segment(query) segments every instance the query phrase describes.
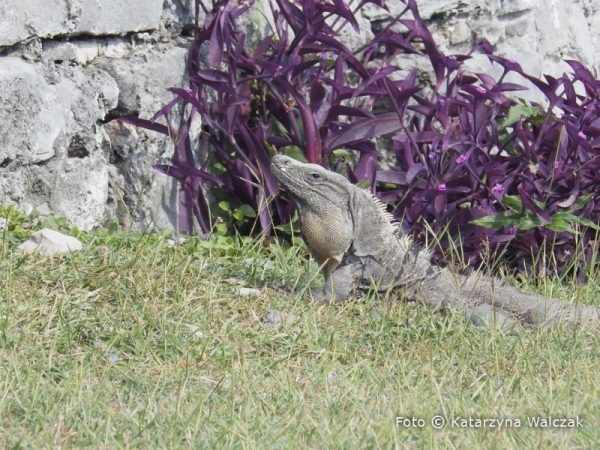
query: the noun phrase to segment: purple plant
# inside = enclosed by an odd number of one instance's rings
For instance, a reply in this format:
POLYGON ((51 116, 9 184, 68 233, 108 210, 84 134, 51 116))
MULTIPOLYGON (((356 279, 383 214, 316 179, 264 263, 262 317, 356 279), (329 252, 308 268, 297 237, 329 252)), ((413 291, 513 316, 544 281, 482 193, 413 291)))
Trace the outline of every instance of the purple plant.
MULTIPOLYGON (((570 271, 583 281, 597 253, 600 216, 600 186, 598 182, 600 170, 600 82, 578 61, 566 61, 574 71, 557 79, 546 75, 542 80, 525 73, 517 62, 493 55, 488 43, 482 42, 478 47, 486 52, 491 61, 502 66, 503 72, 498 81, 487 74, 468 75, 462 68, 462 55, 436 71, 436 84, 428 98, 418 98, 418 104, 409 106, 412 116, 410 130, 393 137, 399 170, 377 172, 377 181, 395 185, 379 194, 384 201, 394 203, 405 233, 423 237, 424 223, 441 237, 437 251, 443 258, 458 243, 471 264, 477 266, 490 251, 502 254, 503 262, 523 271, 543 273, 549 263, 559 272, 570 271), (548 105, 528 104, 507 97, 504 93, 525 88, 503 81, 510 72, 517 73, 534 84, 547 97, 548 105)), ((433 64, 440 59, 436 52, 428 52, 433 64)))
MULTIPOLYGON (((545 243, 552 243, 557 270, 562 271, 587 265, 595 255, 600 208, 598 192, 600 132, 599 83, 581 63, 568 61, 574 73, 556 79, 548 76, 541 80, 525 73, 517 62, 493 55, 491 45, 484 40, 472 50, 485 52, 490 60, 504 69, 498 80, 485 73, 467 74, 462 64, 470 55, 446 55, 439 50, 419 13, 415 0, 400 0, 406 8, 368 43, 355 50, 348 49, 337 38, 344 25, 359 29, 354 13, 368 2, 385 8, 385 0, 361 0, 352 11, 342 0, 275 0, 270 3, 275 29, 250 49, 244 33, 235 24, 254 1, 214 0, 210 9, 196 0, 196 18, 202 8, 206 20, 197 26, 188 61, 189 88, 170 88, 176 97, 149 120, 129 118, 123 120, 169 136, 175 141, 175 153, 169 165, 157 165, 157 169, 180 180, 180 231, 194 233, 194 216, 202 234, 211 232, 211 206, 201 186, 210 182, 213 194, 242 213, 238 218, 257 216, 259 228, 269 233, 272 225, 290 220, 294 205, 278 195, 278 186, 269 169, 270 157, 278 151, 337 170, 344 170, 351 181, 364 183, 383 200, 392 204, 404 232, 422 240, 426 225, 439 235, 438 254, 444 257, 459 241, 466 259, 477 266, 486 250, 498 250, 513 267, 529 270, 544 260, 531 257, 546 251, 545 243), (523 90, 522 86, 504 81, 511 71, 532 82, 546 97, 549 105, 527 104, 507 96, 507 92, 523 90), (400 72, 403 54, 417 55, 430 63, 435 78, 431 87, 419 86, 416 71, 400 72), (394 132, 393 147, 398 167, 382 171, 375 169, 379 154, 373 138, 394 132), (195 115, 203 120, 202 138, 213 150, 200 161, 189 132, 195 115), (374 114, 381 102, 391 105, 387 113, 374 114), (406 32, 395 32, 394 24, 401 24, 406 32)), ((241 232, 250 232, 241 220, 241 232)))
MULTIPOLYGON (((260 228, 268 232, 273 222, 271 216, 289 219, 292 207, 278 198, 272 205, 266 200, 278 194, 278 186, 269 169, 270 159, 276 151, 290 152, 309 161, 329 165, 334 150, 341 148, 356 150, 360 155, 354 167, 344 161, 348 175, 355 181, 367 179, 374 188, 377 151, 371 138, 398 130, 401 125, 397 111, 375 115, 372 107, 380 97, 391 97, 402 116, 412 95, 421 89, 417 84, 414 71, 403 81, 391 81, 387 76, 399 69, 391 65, 369 65, 378 46, 385 46, 390 59, 397 53, 422 53, 410 43, 416 36, 407 38, 388 31, 382 33, 367 47, 357 52, 350 51, 337 38, 340 29, 349 24, 358 32, 358 25, 353 13, 342 0, 327 2, 315 0, 276 0, 271 6, 275 29, 250 50, 244 33, 237 28, 236 21, 254 2, 214 1, 209 11, 201 1, 196 1, 197 17, 201 7, 207 15, 203 25, 198 27, 190 50, 188 64, 190 88, 170 88, 177 97, 156 113, 152 119, 126 118, 121 120, 173 137, 176 149, 170 165, 155 166, 161 171, 178 179, 181 187, 179 231, 194 233, 194 215, 203 234, 211 231, 209 204, 200 186, 206 180, 223 191, 223 197, 237 206, 249 206, 258 216, 260 228), (211 157, 197 165, 189 134, 193 115, 200 115, 204 124, 203 133, 213 150, 211 157), (177 125, 171 124, 170 117, 176 104, 183 113, 177 125), (215 162, 224 168, 214 171, 215 162), (156 123, 163 117, 168 125, 156 123)), ((357 9, 368 3, 383 5, 383 0, 362 0, 357 9)))

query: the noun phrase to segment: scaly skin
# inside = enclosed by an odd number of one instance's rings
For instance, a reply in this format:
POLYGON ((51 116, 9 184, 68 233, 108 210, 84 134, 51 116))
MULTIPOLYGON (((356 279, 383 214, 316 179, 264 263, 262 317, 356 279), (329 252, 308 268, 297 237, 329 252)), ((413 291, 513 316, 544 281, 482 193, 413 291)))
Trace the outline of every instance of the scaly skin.
POLYGON ((382 205, 366 191, 353 185, 345 178, 318 165, 302 163, 286 156, 276 154, 271 163, 271 170, 280 183, 296 202, 300 217, 302 233, 314 257, 321 266, 325 279, 324 291, 311 292, 317 300, 333 303, 345 300, 357 290, 398 291, 406 298, 419 301, 435 309, 446 309, 463 313, 475 324, 513 325, 519 322, 525 325, 546 325, 564 323, 571 325, 588 325, 598 328, 600 317, 597 308, 582 307, 537 295, 525 294, 494 279, 477 272, 464 276, 432 264, 430 254, 413 243, 409 237, 401 235, 382 205))

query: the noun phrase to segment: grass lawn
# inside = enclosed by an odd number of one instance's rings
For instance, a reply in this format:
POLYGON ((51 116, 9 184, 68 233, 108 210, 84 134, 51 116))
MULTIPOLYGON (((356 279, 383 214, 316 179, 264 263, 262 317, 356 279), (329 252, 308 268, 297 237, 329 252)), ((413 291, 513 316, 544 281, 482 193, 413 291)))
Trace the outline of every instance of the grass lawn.
MULTIPOLYGON (((315 278, 317 267, 301 258, 305 248, 220 237, 204 242, 192 240, 183 246, 171 246, 165 236, 99 232, 77 235, 85 243, 83 251, 53 259, 15 253, 15 239, 0 242, 0 448, 583 448, 592 448, 600 444, 600 337, 590 332, 528 330, 519 334, 473 328, 461 318, 434 314, 412 304, 371 300, 334 307, 321 306, 265 287, 299 288, 315 278), (531 427, 529 420, 548 417, 581 420, 580 427, 531 427), (280 327, 269 326, 263 318, 274 309, 287 318, 280 327), (438 414, 447 422, 438 430, 430 422, 438 414), (240 295, 243 287, 261 287, 255 294, 240 295), (490 419, 512 419, 503 424, 490 419)), ((579 288, 547 283, 542 292, 562 298, 600 305, 598 283, 579 288)))

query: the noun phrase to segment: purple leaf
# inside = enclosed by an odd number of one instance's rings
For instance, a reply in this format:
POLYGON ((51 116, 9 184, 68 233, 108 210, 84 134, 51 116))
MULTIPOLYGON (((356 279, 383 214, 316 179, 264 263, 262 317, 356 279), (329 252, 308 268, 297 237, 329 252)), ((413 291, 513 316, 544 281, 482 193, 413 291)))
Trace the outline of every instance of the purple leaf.
POLYGON ((524 207, 530 210, 535 213, 540 220, 545 223, 551 223, 552 221, 548 213, 544 211, 533 202, 529 194, 525 192, 522 188, 519 187, 518 191, 524 207))
POLYGON ((365 139, 368 139, 397 131, 400 127, 400 121, 396 113, 386 113, 371 118, 359 119, 345 126, 340 130, 327 137, 324 144, 329 151, 343 146, 350 143, 365 139))
POLYGON ((117 119, 121 122, 128 123, 137 126, 166 135, 169 135, 168 127, 162 124, 157 123, 151 120, 143 119, 135 117, 121 117, 117 119))
POLYGON ((410 184, 406 179, 406 174, 398 171, 392 170, 387 171, 377 171, 376 178, 377 182, 384 183, 389 183, 399 185, 406 185, 410 184))
POLYGON ((406 174, 406 182, 410 184, 411 184, 416 177, 421 174, 425 172, 427 172, 427 168, 421 164, 417 163, 412 165, 409 169, 406 174))
POLYGON ((177 97, 168 103, 164 106, 152 116, 151 121, 153 122, 155 121, 162 116, 167 117, 171 111, 174 106, 178 104, 181 100, 179 97, 177 97))
POLYGON ((597 95, 599 91, 600 82, 596 79, 585 65, 577 61, 571 60, 565 60, 565 62, 571 66, 575 73, 575 79, 580 80, 597 95))
POLYGON ((395 66, 389 66, 380 68, 374 71, 373 75, 359 85, 352 96, 353 99, 359 96, 365 88, 382 79, 387 77, 390 74, 394 72, 399 70, 399 68, 395 66))
POLYGON ((356 19, 350 10, 347 3, 344 2, 344 0, 333 0, 335 7, 333 10, 334 13, 347 20, 351 24, 353 28, 356 33, 360 33, 360 28, 356 19))
POLYGON ((370 111, 366 109, 356 107, 352 107, 340 105, 336 105, 331 108, 329 112, 331 118, 336 118, 340 116, 363 117, 375 118, 375 115, 370 111))

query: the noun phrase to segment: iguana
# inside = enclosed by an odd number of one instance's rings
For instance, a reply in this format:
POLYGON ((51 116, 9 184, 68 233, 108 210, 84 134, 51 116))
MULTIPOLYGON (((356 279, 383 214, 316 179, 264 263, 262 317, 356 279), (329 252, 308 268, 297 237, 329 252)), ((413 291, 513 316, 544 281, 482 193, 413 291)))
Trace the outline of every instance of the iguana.
POLYGON ((516 325, 551 325, 564 322, 571 326, 588 325, 598 328, 600 321, 598 309, 590 306, 579 306, 534 294, 526 294, 478 271, 465 275, 433 263, 430 253, 413 242, 410 237, 402 234, 383 204, 367 191, 353 185, 342 175, 329 171, 318 165, 303 163, 283 155, 275 155, 271 162, 271 172, 297 204, 303 236, 313 256, 321 267, 325 280, 324 291, 312 291, 313 297, 329 304, 345 300, 357 290, 398 291, 406 298, 422 302, 434 309, 448 309, 463 312, 475 325, 494 324, 501 327, 516 325))

